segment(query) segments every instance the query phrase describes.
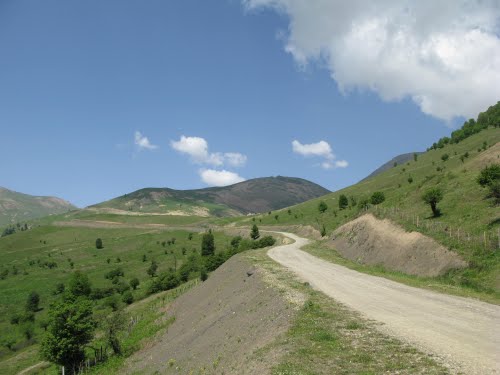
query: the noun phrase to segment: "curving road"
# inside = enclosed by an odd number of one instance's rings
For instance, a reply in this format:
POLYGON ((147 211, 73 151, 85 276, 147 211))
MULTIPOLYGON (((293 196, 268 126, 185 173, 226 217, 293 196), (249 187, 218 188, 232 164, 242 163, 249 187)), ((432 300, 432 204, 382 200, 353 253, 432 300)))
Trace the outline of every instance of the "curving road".
POLYGON ((500 374, 500 306, 490 304, 470 299, 447 295, 408 286, 382 278, 360 273, 339 265, 324 261, 299 249, 310 241, 290 233, 276 232, 293 239, 294 243, 273 248, 267 253, 271 258, 296 273, 299 277, 327 295, 361 313, 366 317, 382 323, 385 331, 428 352, 436 354, 445 362, 467 374, 500 374))

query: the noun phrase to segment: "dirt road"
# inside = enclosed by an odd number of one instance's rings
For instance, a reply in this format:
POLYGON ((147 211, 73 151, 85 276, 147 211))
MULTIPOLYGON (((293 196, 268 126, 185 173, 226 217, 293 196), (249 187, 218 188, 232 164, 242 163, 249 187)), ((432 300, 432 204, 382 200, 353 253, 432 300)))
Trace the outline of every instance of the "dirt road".
POLYGON ((268 253, 271 258, 295 272, 302 279, 329 296, 372 319, 382 323, 381 330, 413 344, 424 351, 438 355, 444 363, 467 374, 500 374, 500 306, 493 305, 470 299, 446 295, 411 287, 382 278, 360 273, 320 259, 299 249, 309 241, 289 233, 280 233, 295 240, 295 243, 272 248, 268 253))

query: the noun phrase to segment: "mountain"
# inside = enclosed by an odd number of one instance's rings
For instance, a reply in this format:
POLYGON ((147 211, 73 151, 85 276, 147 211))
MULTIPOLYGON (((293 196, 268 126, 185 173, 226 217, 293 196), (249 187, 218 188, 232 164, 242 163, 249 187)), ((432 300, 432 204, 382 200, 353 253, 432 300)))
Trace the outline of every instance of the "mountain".
POLYGON ((417 156, 422 154, 422 152, 410 152, 412 153, 407 153, 399 155, 395 157, 389 161, 378 168, 369 175, 360 181, 361 182, 380 174, 381 173, 394 167, 395 166, 403 164, 414 159, 414 155, 416 154, 417 156))
POLYGON ((314 183, 303 179, 279 176, 253 179, 225 187, 216 187, 192 190, 177 190, 166 188, 148 188, 139 190, 90 207, 91 210, 97 210, 102 212, 119 213, 124 211, 146 213, 163 213, 185 215, 212 216, 232 216, 240 214, 259 213, 280 209, 328 194, 330 191, 314 183))
POLYGON ((33 196, 13 191, 0 187, 0 226, 2 226, 23 221, 37 218, 53 214, 63 213, 76 208, 74 205, 62 199, 54 197, 38 196, 33 196))

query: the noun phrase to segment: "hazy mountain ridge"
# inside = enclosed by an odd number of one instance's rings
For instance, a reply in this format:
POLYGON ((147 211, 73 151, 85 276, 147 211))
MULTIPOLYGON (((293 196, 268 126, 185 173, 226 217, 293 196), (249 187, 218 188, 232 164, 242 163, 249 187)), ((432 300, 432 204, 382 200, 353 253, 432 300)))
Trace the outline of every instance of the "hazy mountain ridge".
POLYGON ((29 220, 53 214, 63 213, 76 208, 74 205, 60 198, 47 196, 34 196, 17 192, 1 187, 0 188, 0 225, 6 225, 20 221, 29 220))

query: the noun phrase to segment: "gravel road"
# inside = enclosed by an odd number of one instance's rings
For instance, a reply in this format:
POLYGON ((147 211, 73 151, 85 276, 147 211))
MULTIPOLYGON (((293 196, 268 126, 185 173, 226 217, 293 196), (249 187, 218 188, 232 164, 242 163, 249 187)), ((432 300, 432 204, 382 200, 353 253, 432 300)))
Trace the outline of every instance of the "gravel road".
POLYGON ((294 239, 295 243, 276 247, 270 250, 268 254, 274 260, 293 271, 303 280, 309 282, 311 286, 340 302, 361 313, 367 318, 382 323, 381 327, 383 331, 412 344, 422 350, 436 355, 455 372, 457 370, 466 374, 500 374, 500 306, 493 305, 475 300, 447 295, 408 286, 382 278, 365 274, 325 261, 300 250, 309 241, 293 234, 281 232, 281 234, 294 239))

